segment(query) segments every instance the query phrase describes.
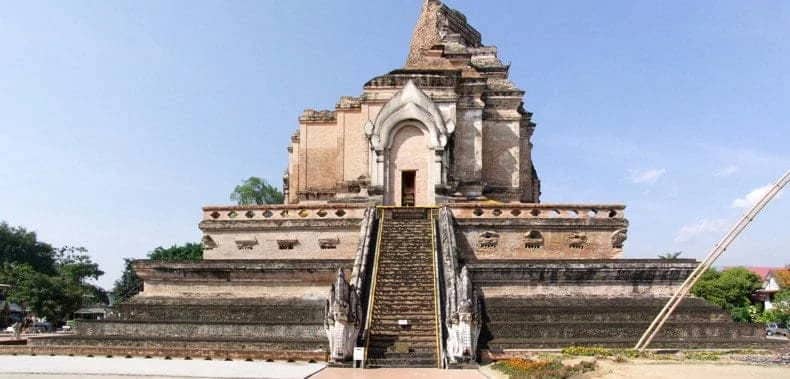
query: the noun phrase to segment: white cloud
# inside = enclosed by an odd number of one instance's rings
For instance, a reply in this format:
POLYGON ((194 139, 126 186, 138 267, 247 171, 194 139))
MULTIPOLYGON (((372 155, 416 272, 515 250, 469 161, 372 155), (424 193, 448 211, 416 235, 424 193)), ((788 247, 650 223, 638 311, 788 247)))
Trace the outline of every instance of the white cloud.
MULTIPOLYGON (((732 207, 739 208, 748 208, 752 206, 758 202, 762 196, 763 196, 771 189, 773 185, 769 184, 758 188, 756 188, 751 191, 743 197, 735 199, 732 203, 732 207)), ((781 197, 782 193, 781 192, 775 197, 777 198, 781 197)))
POLYGON ((666 174, 666 169, 661 169, 637 170, 631 170, 630 174, 630 178, 633 183, 638 184, 653 184, 657 182, 662 176, 666 174))
POLYGON ((714 176, 719 177, 727 177, 732 175, 738 172, 740 168, 736 165, 731 165, 721 169, 714 173, 714 176))
POLYGON ((681 243, 689 241, 700 235, 706 234, 721 233, 725 231, 728 225, 727 219, 702 219, 697 222, 685 225, 680 228, 674 240, 677 243, 681 243))

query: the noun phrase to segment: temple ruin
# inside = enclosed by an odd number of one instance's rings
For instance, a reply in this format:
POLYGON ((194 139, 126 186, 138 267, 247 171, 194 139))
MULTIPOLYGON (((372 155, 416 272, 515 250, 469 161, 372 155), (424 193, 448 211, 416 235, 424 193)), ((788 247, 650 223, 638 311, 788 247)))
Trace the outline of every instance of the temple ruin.
MULTIPOLYGON (((144 282, 144 291, 118 307, 115 315, 107 320, 81 322, 76 337, 34 339, 33 345, 53 351, 68 346, 127 354, 225 358, 288 359, 347 362, 355 346, 365 347, 370 366, 409 366, 454 367, 511 349, 553 348, 577 345, 632 347, 671 292, 698 264, 692 260, 621 259, 628 229, 624 204, 543 204, 531 138, 537 127, 525 105, 524 92, 508 79, 510 66, 501 62, 494 46, 484 45, 481 35, 461 13, 436 0, 424 1, 404 66, 366 82, 357 96, 341 96, 333 110, 304 110, 288 146, 288 165, 283 180, 286 205, 205 206, 200 227, 205 258, 200 262, 135 261, 134 268, 144 282)), ((701 299, 687 299, 653 344, 665 347, 715 347, 752 345, 763 341, 758 329, 750 325, 733 323, 725 312, 701 299)))

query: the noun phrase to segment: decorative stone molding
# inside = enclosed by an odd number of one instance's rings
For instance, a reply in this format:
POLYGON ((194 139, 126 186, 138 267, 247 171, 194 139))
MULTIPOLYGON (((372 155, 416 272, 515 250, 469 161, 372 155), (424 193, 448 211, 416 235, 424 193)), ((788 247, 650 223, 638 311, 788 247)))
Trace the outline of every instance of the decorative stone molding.
POLYGON ((324 204, 306 205, 273 205, 231 206, 209 206, 203 208, 203 222, 229 221, 240 222, 238 215, 245 215, 244 221, 258 221, 309 220, 342 219, 362 219, 367 205, 363 204, 340 204, 328 206, 324 204), (246 215, 252 210, 251 217, 246 215), (322 216, 322 211, 327 213, 322 216))
POLYGON ((533 230, 524 235, 524 247, 530 249, 536 249, 544 247, 544 239, 541 233, 538 231, 533 230))
POLYGON ((323 191, 298 191, 297 196, 299 201, 315 201, 328 200, 336 198, 337 193, 336 191, 328 190, 323 191))
POLYGON ((328 110, 321 110, 305 109, 299 119, 299 121, 305 123, 330 123, 336 121, 336 112, 328 110))
POLYGON ((478 242, 477 246, 479 250, 490 250, 495 249, 498 245, 499 240, 500 236, 499 233, 492 231, 486 231, 481 234, 478 238, 478 242))
POLYGON ((444 310, 444 324, 447 330, 446 341, 446 355, 450 362, 454 363, 475 361, 477 356, 477 344, 482 325, 481 308, 476 291, 473 286, 468 270, 465 266, 459 271, 459 253, 455 238, 454 222, 452 214, 447 207, 442 207, 439 212, 438 222, 439 244, 442 260, 442 265, 445 289, 441 300, 444 310))
POLYGON ((277 240, 278 249, 283 250, 290 250, 294 248, 294 247, 298 242, 298 240, 294 239, 279 239, 281 240, 277 240))
POLYGON ((334 237, 336 238, 321 238, 317 241, 319 241, 319 247, 322 249, 335 249, 339 245, 340 241, 338 237, 334 237))
POLYGON ((612 234, 611 238, 612 246, 613 248, 622 249, 624 243, 627 238, 627 229, 619 229, 612 234))
POLYGON ((215 248, 218 246, 216 242, 212 239, 212 237, 208 235, 204 235, 202 238, 201 243, 204 250, 210 250, 215 248))
POLYGON ((568 236, 568 244, 570 248, 583 249, 587 243, 587 237, 585 233, 570 232, 568 236))
POLYGON ((341 96, 337 104, 336 105, 336 109, 357 109, 361 108, 361 98, 359 97, 345 96, 341 96))
POLYGON ((258 245, 258 243, 257 239, 253 237, 252 239, 236 239, 235 241, 236 245, 239 250, 252 250, 254 246, 258 245))
POLYGON ((457 203, 450 206, 455 218, 495 218, 504 214, 513 219, 533 219, 537 218, 544 219, 590 219, 599 220, 608 219, 621 221, 625 220, 624 213, 625 206, 618 204, 593 204, 587 205, 567 204, 530 203, 514 204, 457 203), (498 208, 501 212, 495 212, 498 208))
POLYGON ((339 268, 335 282, 330 289, 329 299, 326 301, 324 327, 329 341, 330 359, 334 361, 344 361, 352 358, 353 350, 362 325, 361 320, 362 310, 360 300, 353 286, 347 283, 343 270, 339 268))
POLYGON ((422 123, 428 130, 430 148, 441 150, 446 145, 449 132, 439 110, 431 99, 413 83, 410 79, 403 88, 390 99, 377 115, 372 132, 368 136, 375 151, 381 151, 390 146, 393 129, 403 120, 416 120, 422 123))
POLYGON ((371 120, 367 120, 363 125, 363 130, 366 136, 371 136, 373 133, 374 129, 374 125, 372 121, 371 120))
POLYGON ((457 278, 457 308, 449 316, 447 323, 447 354, 451 361, 455 363, 460 362, 467 362, 476 360, 476 349, 482 324, 481 321, 481 306, 478 300, 477 294, 473 287, 467 268, 463 267, 457 278))
POLYGON ((461 79, 459 73, 453 70, 448 70, 435 74, 419 74, 411 72, 399 74, 393 73, 376 77, 365 83, 364 88, 368 89, 375 88, 396 88, 404 86, 409 81, 414 81, 417 86, 425 88, 426 87, 439 88, 443 87, 450 88, 455 88, 461 79))
MULTIPOLYGON (((184 299, 177 294, 170 292, 157 294, 152 292, 155 288, 150 283, 160 283, 166 281, 176 284, 181 283, 186 287, 197 282, 214 283, 237 283, 251 285, 257 284, 266 285, 281 285, 285 277, 292 279, 293 283, 306 286, 322 285, 327 287, 334 281, 339 267, 349 271, 353 263, 350 259, 336 259, 329 258, 315 260, 293 259, 219 260, 208 259, 195 262, 171 261, 135 260, 132 265, 135 273, 145 282, 143 296, 166 296, 175 299, 184 299)), ((201 293, 195 297, 204 297, 201 293)))

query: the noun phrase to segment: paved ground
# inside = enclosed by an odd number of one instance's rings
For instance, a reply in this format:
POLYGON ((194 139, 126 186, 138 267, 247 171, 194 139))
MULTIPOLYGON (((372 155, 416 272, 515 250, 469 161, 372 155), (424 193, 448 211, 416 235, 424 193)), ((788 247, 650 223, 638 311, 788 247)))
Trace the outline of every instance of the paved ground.
POLYGON ((332 368, 327 368, 310 377, 310 379, 395 379, 401 378, 406 379, 436 378, 481 379, 487 378, 477 370, 444 370, 432 368, 389 369, 385 368, 379 369, 364 369, 332 368))
MULTIPOLYGON (((485 374, 475 370, 403 369, 366 369, 326 368, 321 364, 267 362, 217 361, 145 359, 30 356, 0 356, 0 379, 56 379, 105 378, 111 379, 236 378, 291 378, 340 379, 454 378, 463 379, 502 379, 503 375, 487 366, 481 369, 485 374)), ((716 363, 686 362, 680 363, 633 360, 626 363, 617 363, 606 360, 598 360, 598 369, 594 372, 585 374, 582 378, 595 379, 618 379, 633 378, 656 379, 698 378, 745 379, 790 379, 790 367, 779 365, 758 365, 722 362, 716 363)))
POLYGON ((175 360, 132 358, 75 357, 27 356, 0 356, 0 378, 4 379, 83 378, 87 376, 99 376, 103 378, 126 378, 143 377, 147 379, 168 377, 201 378, 303 378, 322 369, 324 364, 266 362, 182 360, 175 360))
POLYGON ((608 379, 623 379, 627 378, 656 379, 701 378, 734 379, 785 379, 790 378, 790 368, 779 366, 763 366, 742 364, 710 363, 661 363, 641 362, 617 363, 606 361, 599 361, 599 367, 595 372, 587 374, 583 378, 608 379))

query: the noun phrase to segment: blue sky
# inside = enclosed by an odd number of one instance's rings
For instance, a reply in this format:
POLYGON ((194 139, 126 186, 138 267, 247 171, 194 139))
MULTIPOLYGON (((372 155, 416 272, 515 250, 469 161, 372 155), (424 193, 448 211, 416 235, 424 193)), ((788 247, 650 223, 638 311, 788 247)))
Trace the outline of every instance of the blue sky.
MULTIPOLYGON (((200 206, 229 203, 228 194, 242 179, 255 174, 279 185, 286 162, 286 146, 303 108, 332 108, 340 95, 359 95, 365 80, 403 66, 420 1, 343 1, 235 1, 23 2, 5 3, 0 21, 0 220, 32 229, 46 242, 85 246, 107 273, 98 283, 108 288, 119 275, 123 257, 141 257, 157 246, 199 240, 200 206)), ((464 12, 481 33, 485 44, 498 46, 501 59, 511 63, 511 79, 527 92, 526 107, 535 114, 534 159, 543 184, 543 202, 626 203, 630 225, 625 257, 652 257, 661 252, 683 250, 688 257, 701 257, 744 210, 747 194, 774 181, 790 164, 790 3, 778 1, 657 2, 637 1, 554 2, 454 0, 447 4, 464 12)), ((723 264, 782 265, 790 262, 790 200, 787 195, 772 203, 719 263, 723 264)))

